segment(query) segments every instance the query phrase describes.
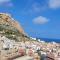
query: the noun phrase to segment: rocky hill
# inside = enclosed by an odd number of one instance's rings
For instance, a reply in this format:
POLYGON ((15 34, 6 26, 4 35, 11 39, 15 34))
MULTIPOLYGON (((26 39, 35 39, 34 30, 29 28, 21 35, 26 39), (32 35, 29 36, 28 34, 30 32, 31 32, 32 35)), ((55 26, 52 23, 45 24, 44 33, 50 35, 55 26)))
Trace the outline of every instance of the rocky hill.
POLYGON ((5 36, 10 39, 15 39, 13 40, 19 41, 27 39, 26 37, 27 37, 25 34, 24 30, 23 29, 19 23, 10 16, 12 15, 5 13, 0 13, 0 34, 5 36))

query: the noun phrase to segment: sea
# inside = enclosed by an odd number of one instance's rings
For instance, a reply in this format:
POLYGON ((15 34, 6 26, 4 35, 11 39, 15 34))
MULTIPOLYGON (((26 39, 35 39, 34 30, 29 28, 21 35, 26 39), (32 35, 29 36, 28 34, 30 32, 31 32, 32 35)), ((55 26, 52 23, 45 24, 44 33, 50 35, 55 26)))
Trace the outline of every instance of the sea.
POLYGON ((48 38, 37 38, 40 39, 42 41, 49 42, 53 42, 60 43, 60 39, 56 39, 48 38))

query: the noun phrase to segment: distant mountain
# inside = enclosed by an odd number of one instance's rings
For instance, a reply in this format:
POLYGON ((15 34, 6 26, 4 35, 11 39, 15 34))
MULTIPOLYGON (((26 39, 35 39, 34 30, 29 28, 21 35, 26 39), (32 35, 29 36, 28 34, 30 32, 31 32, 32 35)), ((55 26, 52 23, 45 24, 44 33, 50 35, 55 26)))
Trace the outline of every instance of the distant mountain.
POLYGON ((28 39, 23 29, 19 23, 10 16, 12 15, 5 13, 0 13, 0 34, 5 36, 10 39, 13 39, 17 41, 21 41, 27 39, 28 39))

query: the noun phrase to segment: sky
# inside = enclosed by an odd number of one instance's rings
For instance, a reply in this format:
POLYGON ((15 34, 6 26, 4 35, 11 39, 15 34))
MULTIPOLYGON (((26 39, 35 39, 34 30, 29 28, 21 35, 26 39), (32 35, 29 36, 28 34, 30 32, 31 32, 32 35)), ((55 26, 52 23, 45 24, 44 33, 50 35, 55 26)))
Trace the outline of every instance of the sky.
POLYGON ((34 37, 50 38, 53 38, 60 39, 60 0, 0 0, 0 12, 4 13, 8 13, 12 15, 12 17, 20 23, 24 30, 29 36, 34 37))

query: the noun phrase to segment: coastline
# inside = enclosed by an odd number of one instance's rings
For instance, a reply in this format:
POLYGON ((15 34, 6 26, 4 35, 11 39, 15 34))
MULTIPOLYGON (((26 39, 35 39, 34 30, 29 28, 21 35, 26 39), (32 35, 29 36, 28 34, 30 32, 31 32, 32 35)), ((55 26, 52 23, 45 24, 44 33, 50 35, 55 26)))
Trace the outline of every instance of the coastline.
POLYGON ((48 38, 36 38, 39 39, 48 43, 51 42, 49 43, 53 42, 60 43, 60 39, 48 38))

